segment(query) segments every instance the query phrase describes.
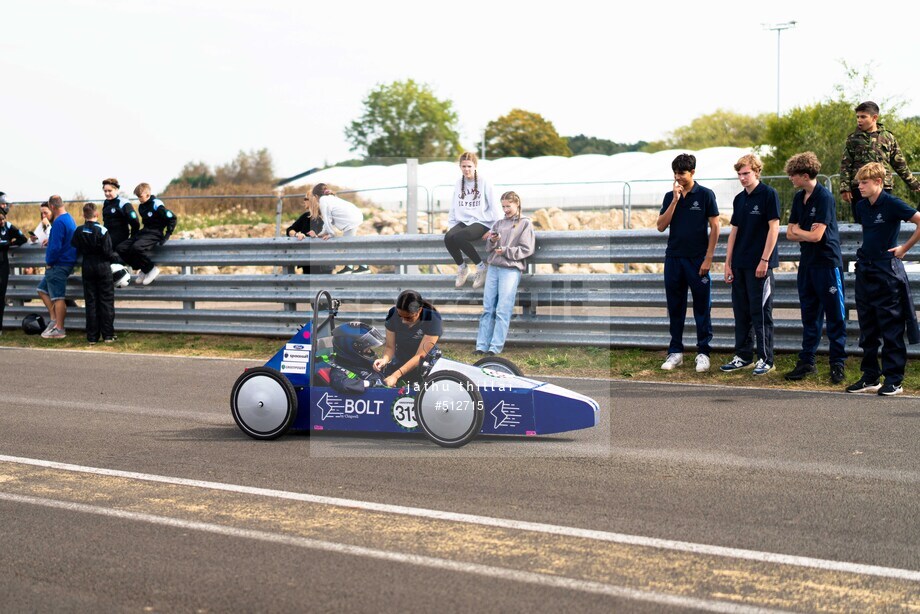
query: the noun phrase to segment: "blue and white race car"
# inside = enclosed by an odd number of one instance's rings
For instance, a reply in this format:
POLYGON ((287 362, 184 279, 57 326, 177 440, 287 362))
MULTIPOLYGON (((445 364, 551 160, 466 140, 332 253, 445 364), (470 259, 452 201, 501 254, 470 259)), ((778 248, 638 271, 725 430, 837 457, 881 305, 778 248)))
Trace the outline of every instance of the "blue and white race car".
POLYGON ((332 338, 339 303, 326 291, 320 291, 314 300, 314 317, 263 366, 246 370, 234 384, 231 395, 231 409, 234 420, 243 432, 255 439, 275 439, 291 429, 317 432, 332 431, 351 431, 405 433, 423 432, 438 445, 452 447, 463 446, 478 434, 533 436, 595 427, 599 419, 599 406, 593 399, 558 386, 525 377, 513 363, 499 357, 486 357, 472 365, 457 362, 433 353, 422 365, 423 380, 420 385, 397 388, 369 387, 361 394, 339 393, 328 384, 328 363, 322 358, 332 352, 332 338))

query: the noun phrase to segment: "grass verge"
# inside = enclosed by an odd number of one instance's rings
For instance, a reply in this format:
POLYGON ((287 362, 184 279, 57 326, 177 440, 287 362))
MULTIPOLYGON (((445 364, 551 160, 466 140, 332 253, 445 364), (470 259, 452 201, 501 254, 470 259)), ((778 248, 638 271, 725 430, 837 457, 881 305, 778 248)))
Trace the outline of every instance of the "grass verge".
MULTIPOLYGON (((788 389, 840 391, 860 377, 858 358, 851 358, 847 364, 845 382, 839 385, 832 385, 826 356, 818 356, 818 373, 798 382, 786 382, 782 375, 793 368, 797 360, 796 354, 777 354, 776 370, 764 376, 754 376, 750 369, 732 373, 722 373, 718 367, 731 358, 731 354, 713 354, 711 371, 703 373, 695 373, 692 354, 685 354, 685 364, 672 372, 661 371, 660 366, 667 354, 663 351, 577 347, 510 347, 501 355, 520 366, 526 374, 602 378, 642 381, 678 382, 788 389)), ((123 332, 115 343, 89 346, 81 332, 75 332, 60 340, 48 340, 24 335, 20 330, 6 330, 0 338, 0 346, 90 350, 104 352, 119 352, 251 359, 255 363, 264 362, 282 346, 284 339, 224 335, 166 334, 123 332)), ((466 343, 444 343, 440 345, 446 356, 459 361, 471 363, 480 357, 473 355, 474 345, 466 343)), ((909 361, 903 385, 906 394, 920 393, 920 361, 909 361)))

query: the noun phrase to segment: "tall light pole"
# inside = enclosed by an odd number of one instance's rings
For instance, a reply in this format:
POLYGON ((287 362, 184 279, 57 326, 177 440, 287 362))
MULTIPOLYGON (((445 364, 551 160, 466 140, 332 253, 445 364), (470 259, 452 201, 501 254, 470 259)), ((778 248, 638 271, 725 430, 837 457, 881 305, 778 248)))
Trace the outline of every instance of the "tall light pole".
POLYGON ((776 31, 777 35, 777 106, 776 113, 778 117, 780 114, 780 39, 782 31, 789 29, 794 28, 797 22, 793 20, 785 22, 778 23, 762 24, 765 30, 776 31))

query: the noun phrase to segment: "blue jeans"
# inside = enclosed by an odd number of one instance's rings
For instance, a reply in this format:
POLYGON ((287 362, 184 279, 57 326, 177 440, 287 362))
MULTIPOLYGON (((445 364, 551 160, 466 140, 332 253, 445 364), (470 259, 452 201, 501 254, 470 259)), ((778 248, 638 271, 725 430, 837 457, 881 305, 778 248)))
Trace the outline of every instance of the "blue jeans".
POLYGON ((39 293, 47 294, 52 301, 62 300, 66 299, 66 282, 74 267, 63 265, 47 266, 43 279, 41 280, 37 289, 39 293))
POLYGON ((483 311, 480 322, 476 346, 477 350, 500 353, 504 346, 510 323, 521 273, 518 269, 498 266, 489 266, 484 286, 483 311))

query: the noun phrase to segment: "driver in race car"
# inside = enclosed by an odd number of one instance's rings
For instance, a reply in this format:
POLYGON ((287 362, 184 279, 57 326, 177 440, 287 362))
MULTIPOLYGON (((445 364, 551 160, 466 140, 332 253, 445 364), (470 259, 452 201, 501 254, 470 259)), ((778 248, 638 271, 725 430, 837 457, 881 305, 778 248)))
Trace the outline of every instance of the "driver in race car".
POLYGON ((333 354, 322 357, 330 367, 330 385, 336 392, 351 394, 362 394, 370 386, 384 386, 383 377, 373 369, 373 364, 376 357, 373 349, 383 345, 385 339, 376 328, 361 322, 351 322, 337 326, 333 332, 333 354))

